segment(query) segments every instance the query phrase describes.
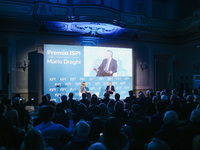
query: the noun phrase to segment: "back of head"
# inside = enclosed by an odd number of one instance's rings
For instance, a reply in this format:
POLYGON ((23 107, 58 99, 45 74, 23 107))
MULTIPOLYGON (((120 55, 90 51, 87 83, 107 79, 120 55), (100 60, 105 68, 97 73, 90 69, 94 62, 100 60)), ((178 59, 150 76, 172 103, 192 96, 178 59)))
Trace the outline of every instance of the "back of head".
POLYGON ((48 122, 52 120, 54 116, 55 109, 51 106, 45 106, 47 107, 42 107, 40 111, 39 112, 39 116, 42 120, 44 122, 48 122))
POLYGON ((122 112, 124 108, 123 106, 123 102, 119 101, 118 100, 115 104, 114 109, 115 112, 122 112))
POLYGON ((174 93, 176 96, 176 90, 174 89, 173 88, 171 92, 172 96, 174 93))
POLYGON ((196 123, 200 123, 200 109, 194 109, 191 114, 190 119, 191 121, 196 123))
POLYGON ((165 91, 161 91, 160 93, 161 97, 162 95, 166 95, 166 92, 165 91))
POLYGON ((120 133, 121 128, 121 124, 119 120, 118 119, 114 117, 111 117, 107 119, 105 123, 104 130, 104 135, 107 136, 105 135, 112 136, 113 136, 119 133, 120 133))
POLYGON ((75 101, 74 104, 74 108, 77 112, 78 106, 80 103, 80 101, 75 101))
POLYGON ((176 95, 174 94, 173 93, 170 97, 170 101, 173 102, 177 102, 177 100, 178 100, 176 95))
POLYGON ((62 102, 67 101, 67 96, 66 95, 62 95, 61 98, 62 102))
POLYGON ((77 109, 78 113, 83 113, 87 111, 87 108, 85 104, 81 103, 78 105, 78 111, 77 109))
POLYGON ((169 100, 167 96, 166 95, 162 95, 161 98, 162 101, 168 101, 169 100))
POLYGON ((111 99, 108 103, 108 108, 114 108, 115 104, 115 101, 111 99))
POLYGON ((144 99, 145 97, 144 93, 143 92, 139 92, 139 97, 140 99, 144 99))
POLYGON ((97 117, 101 115, 101 110, 100 106, 96 105, 92 108, 92 112, 93 116, 97 117))
POLYGON ((104 131, 103 135, 104 141, 105 146, 109 149, 121 150, 122 149, 128 149, 128 146, 129 144, 127 136, 121 132, 121 127, 120 120, 114 117, 109 117, 111 118, 108 118, 106 122, 104 127, 104 131))
POLYGON ((120 99, 120 94, 118 93, 115 94, 115 99, 118 100, 120 99))
POLYGON ((153 96, 152 101, 152 103, 155 103, 159 100, 157 96, 153 96))
POLYGON ((51 99, 51 95, 50 94, 46 94, 46 95, 48 99, 49 102, 51 99))
POLYGON ((178 121, 178 116, 176 112, 172 110, 168 111, 164 114, 164 118, 163 121, 164 119, 164 124, 169 125, 177 125, 178 121))
POLYGON ((73 99, 73 93, 69 93, 69 99, 73 99))
POLYGON ((91 100, 91 105, 96 104, 98 103, 98 99, 96 95, 97 94, 93 94, 91 100))
POLYGON ((150 90, 146 90, 146 95, 149 96, 149 94, 150 90))
POLYGON ((37 150, 35 149, 40 150, 44 150, 45 148, 45 146, 42 134, 41 135, 40 131, 36 130, 31 130, 31 132, 30 130, 26 136, 25 135, 24 142, 24 149, 27 150, 37 150))
POLYGON ((160 97, 160 91, 156 91, 156 96, 160 97))
POLYGON ((48 101, 48 97, 47 96, 43 96, 42 98, 42 102, 43 102, 47 103, 48 101))
POLYGON ((87 96, 86 93, 82 93, 82 98, 85 99, 86 99, 87 96))
POLYGON ((13 100, 13 104, 16 105, 14 104, 19 104, 20 102, 20 98, 19 97, 15 97, 13 100))
POLYGON ((105 103, 102 103, 99 105, 101 109, 101 115, 103 116, 107 116, 108 115, 108 111, 107 107, 105 103))
POLYGON ((71 102, 69 101, 63 101, 62 104, 62 106, 64 110, 72 108, 71 107, 71 102))
POLYGON ((88 123, 84 121, 80 121, 76 124, 75 129, 75 135, 81 138, 87 138, 90 132, 90 127, 88 123))
POLYGON ((153 138, 151 142, 149 143, 148 144, 146 150, 171 150, 170 146, 164 141, 161 140, 157 138, 153 138))
POLYGON ((190 94, 191 95, 188 95, 186 99, 188 103, 189 102, 193 102, 194 98, 194 96, 190 94))
POLYGON ((104 93, 104 97, 107 98, 109 98, 109 93, 105 92, 107 93, 104 93))
POLYGON ((130 90, 129 92, 129 96, 132 97, 134 93, 133 90, 130 90))
POLYGON ((131 109, 134 114, 138 114, 141 113, 141 106, 138 104, 133 104, 131 108, 131 109))
POLYGON ((97 142, 93 144, 87 149, 90 150, 107 150, 105 146, 101 143, 99 142, 97 142))
POLYGON ((154 92, 152 91, 149 92, 149 97, 152 98, 153 98, 154 94, 154 92))
POLYGON ((65 111, 62 106, 63 105, 58 104, 56 107, 56 113, 63 113, 64 115, 65 111))

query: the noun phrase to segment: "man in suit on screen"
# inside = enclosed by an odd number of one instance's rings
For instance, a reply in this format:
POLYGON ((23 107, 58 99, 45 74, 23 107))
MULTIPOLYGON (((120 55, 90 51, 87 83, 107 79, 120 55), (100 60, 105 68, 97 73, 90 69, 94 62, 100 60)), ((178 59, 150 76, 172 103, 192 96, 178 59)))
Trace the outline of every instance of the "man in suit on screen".
POLYGON ((101 64, 98 68, 99 69, 95 68, 94 69, 97 73, 96 77, 97 76, 113 76, 113 74, 117 72, 117 62, 114 58, 113 60, 113 52, 111 50, 107 50, 106 53, 106 59, 103 60, 101 64))

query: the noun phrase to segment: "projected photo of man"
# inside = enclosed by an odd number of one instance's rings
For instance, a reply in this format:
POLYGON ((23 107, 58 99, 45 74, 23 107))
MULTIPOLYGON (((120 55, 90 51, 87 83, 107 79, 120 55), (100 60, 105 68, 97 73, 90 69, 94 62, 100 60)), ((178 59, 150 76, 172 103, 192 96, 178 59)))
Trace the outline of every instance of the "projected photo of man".
POLYGON ((113 52, 111 50, 107 50, 106 53, 105 57, 107 58, 105 60, 104 58, 101 64, 98 68, 99 69, 95 68, 94 69, 97 73, 96 77, 97 76, 113 76, 113 73, 114 75, 117 71, 117 62, 114 58, 113 60, 113 52))

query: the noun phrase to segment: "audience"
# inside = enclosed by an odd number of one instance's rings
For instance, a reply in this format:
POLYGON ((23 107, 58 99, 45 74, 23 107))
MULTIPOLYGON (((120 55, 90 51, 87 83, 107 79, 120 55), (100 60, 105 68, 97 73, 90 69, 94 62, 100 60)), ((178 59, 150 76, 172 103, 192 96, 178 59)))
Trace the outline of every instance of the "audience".
POLYGON ((99 137, 100 137, 100 133, 103 133, 104 122, 101 118, 101 110, 100 106, 96 105, 98 106, 94 106, 92 109, 92 112, 93 118, 91 122, 89 123, 91 128, 90 135, 90 140, 94 141, 98 141, 99 137))
POLYGON ((108 150, 117 150, 128 149, 129 145, 129 142, 127 136, 121 132, 121 124, 119 120, 120 119, 118 119, 114 117, 109 117, 111 118, 108 118, 105 124, 104 128, 103 135, 101 136, 99 141, 105 145, 108 150))
POLYGON ((78 122, 82 119, 86 121, 91 121, 92 119, 92 114, 86 110, 88 109, 87 108, 85 104, 81 103, 80 103, 77 108, 77 112, 78 113, 74 114, 74 120, 75 124, 78 122))
POLYGON ((180 141, 176 139, 180 139, 181 138, 180 133, 178 129, 178 115, 175 111, 169 110, 171 111, 167 111, 164 115, 164 119, 163 117, 164 124, 160 129, 159 131, 155 133, 154 137, 155 137, 164 141, 168 143, 172 150, 175 150, 180 149, 180 143, 179 143, 180 141))
POLYGON ((80 120, 82 121, 80 121, 76 124, 74 132, 74 136, 72 137, 71 141, 70 141, 65 145, 62 147, 62 150, 87 150, 90 145, 94 143, 90 141, 89 142, 90 126, 87 122, 80 120))
POLYGON ((182 148, 183 150, 190 149, 192 146, 192 141, 194 137, 200 134, 200 110, 198 109, 194 109, 191 114, 190 118, 190 122, 187 125, 181 129, 182 133, 182 138, 183 136, 182 142, 183 140, 182 148))
MULTIPOLYGON (((51 95, 47 94, 42 97, 42 101, 39 105, 39 110, 37 117, 35 113, 28 113, 25 108, 28 104, 23 101, 20 94, 16 94, 11 101, 5 97, 0 102, 0 149, 26 149, 30 150, 35 149, 83 149, 116 150, 120 149, 155 150, 159 149, 174 150, 199 149, 200 133, 200 103, 198 90, 192 90, 176 91, 175 89, 169 90, 155 91, 146 90, 146 98, 142 91, 139 92, 137 98, 132 90, 128 92, 130 96, 120 100, 120 93, 115 93, 115 99, 110 99, 109 93, 105 93, 103 99, 99 98, 93 93, 91 101, 87 100, 85 93, 80 101, 73 99, 73 93, 69 93, 69 100, 66 94, 61 96, 62 103, 57 103, 51 100, 51 95)), ((37 102, 32 105, 38 105, 37 102)))
POLYGON ((133 90, 129 91, 129 97, 126 97, 124 101, 126 103, 126 107, 129 111, 131 108, 131 106, 133 102, 134 102, 136 98, 133 91, 131 91, 133 90))
POLYGON ((12 123, 9 119, 5 117, 6 111, 7 113, 7 108, 5 104, 0 104, 0 147, 6 147, 4 148, 10 149, 14 148, 15 131, 14 127, 12 123))
POLYGON ((20 150, 53 150, 53 148, 49 147, 47 149, 46 144, 43 138, 42 133, 38 130, 32 130, 30 131, 29 131, 27 135, 26 135, 22 144, 20 150))
POLYGON ((69 99, 68 100, 71 104, 71 110, 75 109, 74 108, 74 103, 77 101, 73 99, 74 94, 73 93, 69 93, 69 99))
POLYGON ((62 125, 53 123, 52 121, 54 117, 54 108, 51 106, 46 106, 41 109, 40 114, 39 114, 42 120, 42 123, 34 128, 37 130, 40 130, 43 136, 45 141, 48 145, 49 146, 53 147, 55 150, 59 149, 59 148, 61 144, 61 138, 65 136, 70 136, 73 131, 73 126, 70 122, 69 127, 70 128, 66 128, 63 126, 62 125))
POLYGON ((170 146, 164 141, 157 138, 153 138, 151 142, 149 143, 148 144, 146 148, 146 150, 171 150, 170 146))
POLYGON ((82 93, 82 99, 79 101, 84 104, 86 104, 84 105, 88 108, 90 103, 88 99, 87 98, 87 94, 86 93, 82 93))
POLYGON ((104 94, 104 98, 102 99, 102 103, 105 103, 107 105, 110 100, 109 95, 109 93, 105 92, 104 94))
POLYGON ((99 142, 97 142, 93 144, 87 149, 90 150, 107 150, 105 146, 101 143, 99 142))
POLYGON ((19 118, 18 111, 14 109, 13 109, 12 105, 12 101, 10 99, 6 99, 8 100, 5 102, 7 108, 7 112, 6 112, 5 116, 11 120, 13 124, 13 125, 18 126, 19 118))

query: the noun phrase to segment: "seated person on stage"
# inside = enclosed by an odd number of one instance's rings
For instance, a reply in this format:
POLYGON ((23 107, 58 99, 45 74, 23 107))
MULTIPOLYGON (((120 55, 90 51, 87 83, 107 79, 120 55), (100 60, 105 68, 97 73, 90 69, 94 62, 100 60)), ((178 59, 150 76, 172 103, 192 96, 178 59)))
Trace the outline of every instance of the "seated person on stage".
POLYGON ((105 92, 110 93, 108 94, 113 94, 115 91, 115 89, 113 85, 112 86, 112 82, 109 82, 109 84, 106 88, 105 92))
POLYGON ((86 86, 85 82, 82 82, 82 84, 80 88, 80 92, 82 96, 83 93, 86 93, 87 94, 87 98, 90 102, 91 98, 91 92, 89 90, 88 92, 86 86))
POLYGON ((113 76, 113 74, 117 72, 117 61, 111 57, 113 57, 113 52, 111 50, 107 50, 106 55, 106 59, 103 59, 102 63, 101 64, 98 68, 99 69, 95 68, 94 69, 97 73, 96 77, 97 76, 113 76))

